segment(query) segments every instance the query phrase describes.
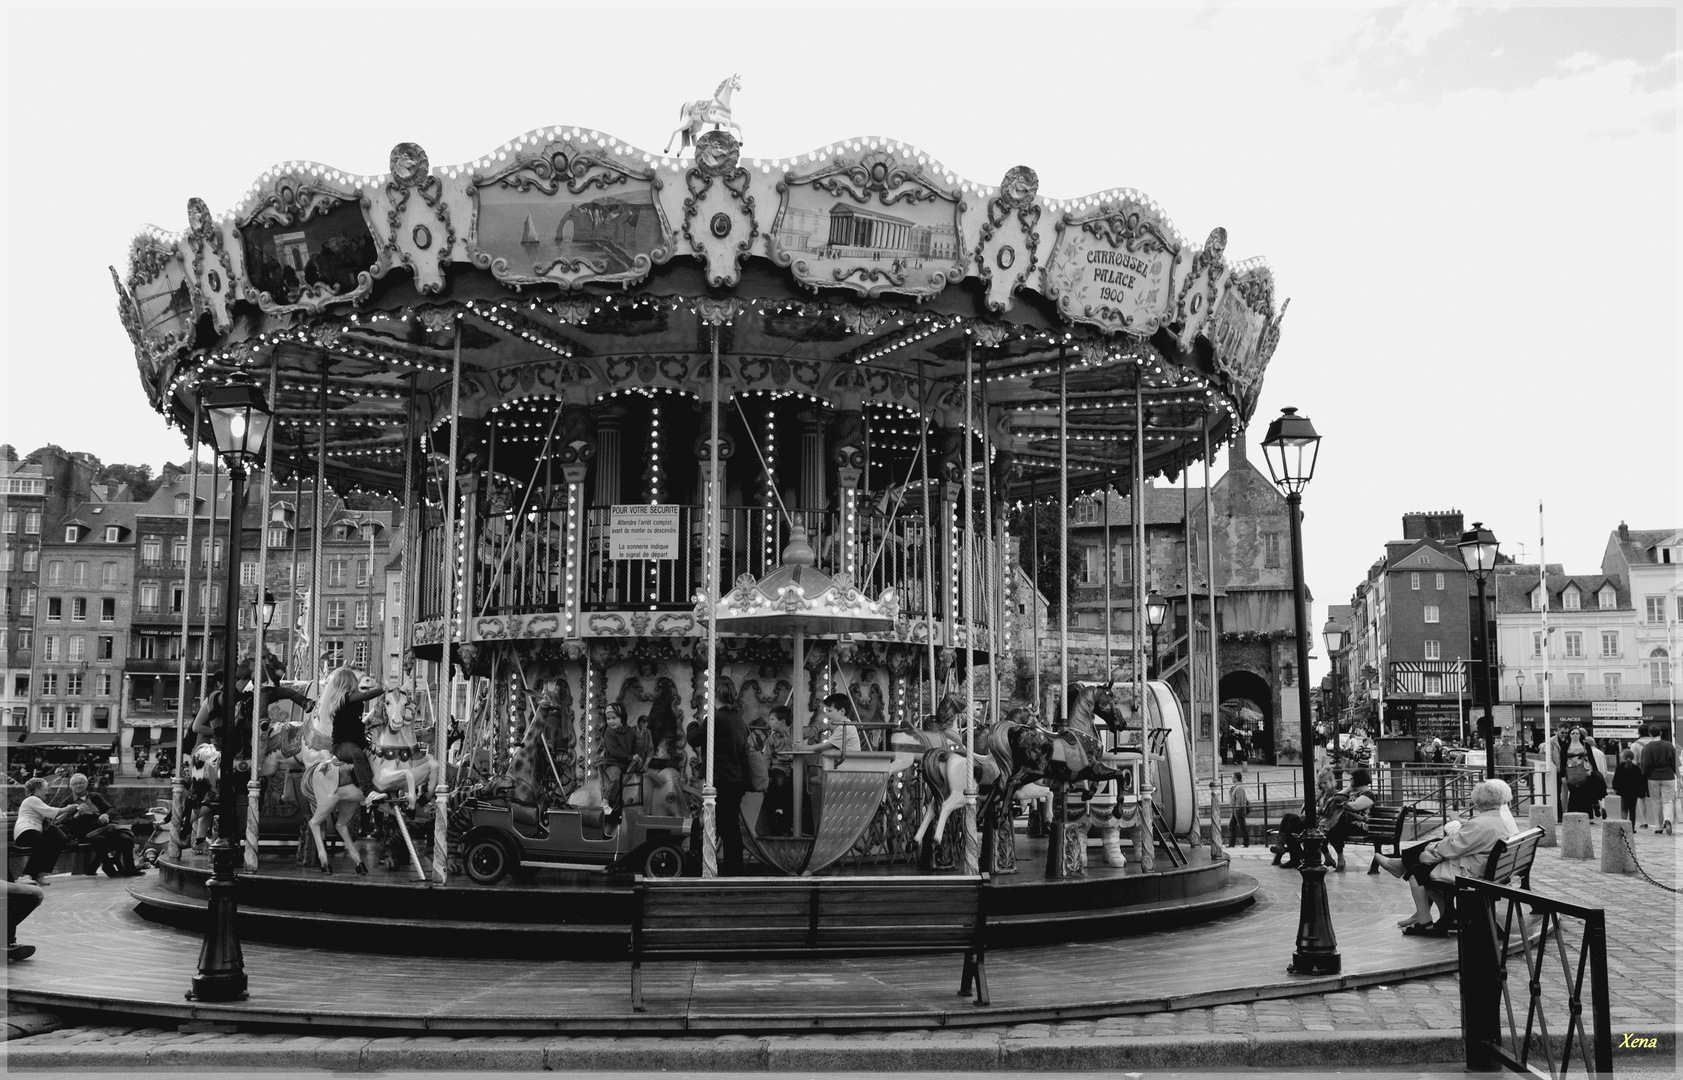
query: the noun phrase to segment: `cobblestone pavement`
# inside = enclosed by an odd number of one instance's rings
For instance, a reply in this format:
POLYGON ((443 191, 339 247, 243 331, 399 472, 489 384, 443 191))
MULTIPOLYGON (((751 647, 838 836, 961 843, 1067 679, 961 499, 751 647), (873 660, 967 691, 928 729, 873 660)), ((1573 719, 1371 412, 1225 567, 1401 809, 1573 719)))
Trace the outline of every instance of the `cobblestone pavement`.
MULTIPOLYGON (((1461 1056, 1458 979, 1452 974, 1329 994, 1090 1020, 963 1029, 799 1036, 451 1038, 447 1037, 341 1038, 239 1032, 183 1034, 173 1030, 80 1024, 50 1019, 34 1027, 64 1026, 28 1035, 28 1016, 11 1017, 14 1038, 7 1045, 7 1068, 176 1071, 258 1066, 310 1070, 633 1070, 755 1073, 842 1070, 1072 1071, 1127 1068, 1258 1069, 1387 1065, 1414 1077, 1405 1067, 1455 1063, 1461 1056)), ((1680 910, 1677 897, 1634 875, 1603 874, 1598 860, 1567 862, 1556 848, 1540 850, 1532 883, 1537 892, 1607 911, 1611 1016, 1619 1075, 1678 1076, 1680 910), (1653 1049, 1619 1048, 1624 1033, 1657 1038, 1653 1049)), ((1637 834, 1635 850, 1648 875, 1674 888, 1678 886, 1678 846, 1683 838, 1637 834)), ((1236 868, 1257 875, 1275 873, 1265 847, 1235 850, 1236 868)), ((1559 1037, 1565 1002, 1557 996, 1552 1031, 1559 1037)), ((1523 975, 1509 982, 1523 996, 1523 975)), ((1290 943, 1270 942, 1258 947, 1287 949, 1290 943)))

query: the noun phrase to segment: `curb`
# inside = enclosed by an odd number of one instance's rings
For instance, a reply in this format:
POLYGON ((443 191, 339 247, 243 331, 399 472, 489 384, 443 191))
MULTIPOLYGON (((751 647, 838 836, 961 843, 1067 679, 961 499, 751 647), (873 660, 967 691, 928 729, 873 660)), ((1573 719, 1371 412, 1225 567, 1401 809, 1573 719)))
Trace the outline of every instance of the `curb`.
POLYGON ((9 1012, 6 1018, 6 1032, 4 1037, 6 1041, 24 1038, 57 1030, 65 1025, 63 1018, 53 1013, 26 1009, 21 1011, 9 1012))

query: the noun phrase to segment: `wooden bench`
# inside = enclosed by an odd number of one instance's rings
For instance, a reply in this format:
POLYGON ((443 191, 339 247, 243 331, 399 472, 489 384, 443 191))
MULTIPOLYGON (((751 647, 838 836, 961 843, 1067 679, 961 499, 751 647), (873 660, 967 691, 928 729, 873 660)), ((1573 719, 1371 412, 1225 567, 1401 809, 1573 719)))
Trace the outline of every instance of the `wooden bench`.
MULTIPOLYGON (((1504 885, 1517 879, 1520 888, 1530 891, 1530 874, 1544 829, 1532 828, 1498 841, 1489 853, 1478 879, 1504 885)), ((1432 879, 1426 887, 1429 898, 1438 905, 1442 913, 1432 927, 1447 934, 1455 928, 1453 901, 1455 885, 1432 879)))
POLYGON ((635 910, 631 939, 633 1010, 642 1012, 642 965, 645 959, 761 961, 792 957, 964 953, 959 996, 969 996, 974 982, 976 1004, 989 1004, 984 953, 986 875, 864 879, 856 878, 799 878, 635 879, 635 910))

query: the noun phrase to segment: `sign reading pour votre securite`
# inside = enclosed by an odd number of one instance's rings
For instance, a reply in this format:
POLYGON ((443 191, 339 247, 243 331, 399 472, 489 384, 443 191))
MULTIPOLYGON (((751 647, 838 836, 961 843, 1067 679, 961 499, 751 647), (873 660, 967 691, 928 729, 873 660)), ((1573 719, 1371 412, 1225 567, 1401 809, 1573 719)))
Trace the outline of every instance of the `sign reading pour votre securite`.
POLYGON ((678 559, 680 530, 679 507, 675 505, 628 504, 611 506, 610 539, 610 558, 614 560, 678 559))

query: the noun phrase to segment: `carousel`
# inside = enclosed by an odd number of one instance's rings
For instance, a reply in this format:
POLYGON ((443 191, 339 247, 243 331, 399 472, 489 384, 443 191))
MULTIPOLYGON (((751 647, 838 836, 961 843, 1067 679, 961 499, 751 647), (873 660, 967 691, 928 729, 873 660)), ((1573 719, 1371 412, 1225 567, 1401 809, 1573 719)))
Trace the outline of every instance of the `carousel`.
MULTIPOLYGON (((538 128, 464 164, 436 167, 416 143, 397 144, 383 176, 295 160, 273 167, 220 216, 190 197, 184 232, 142 231, 115 286, 150 404, 195 446, 225 451, 210 414, 232 391, 272 422, 251 474, 257 521, 281 487, 314 493, 380 496, 398 511, 404 673, 368 705, 379 805, 367 806, 334 757, 323 699, 342 672, 294 672, 309 710, 257 682, 249 745, 232 748, 245 847, 237 889, 246 934, 315 914, 371 948, 380 918, 497 923, 461 949, 570 950, 624 938, 621 896, 633 875, 719 874, 716 774, 724 712, 737 713, 772 774, 743 800, 740 825, 751 875, 990 873, 1001 900, 995 933, 1030 939, 1130 930, 1130 910, 1227 912, 1250 898, 1216 846, 1196 846, 1189 703, 1145 678, 1144 575, 1133 575, 1131 646, 1105 670, 1076 670, 1019 551, 1036 503, 1065 507, 1089 492, 1141 493, 1148 477, 1178 478, 1244 430, 1284 315, 1264 262, 1230 260, 1221 227, 1193 240, 1149 196, 1124 187, 1067 200, 1042 196, 1034 169, 1017 165, 992 185, 963 179, 925 151, 887 137, 849 138, 788 159, 749 159, 728 116, 730 81, 688 111, 677 157, 579 126, 538 128), (605 768, 621 716, 638 741, 633 768, 605 768), (1017 814, 1039 797, 1051 810, 1026 832, 1017 814)), ((191 921, 212 876, 181 804, 159 875, 134 891, 150 916, 191 921)), ((1068 611, 1068 532, 1061 530, 1057 607, 1068 611)), ((277 557, 254 528, 260 577, 277 557)))

